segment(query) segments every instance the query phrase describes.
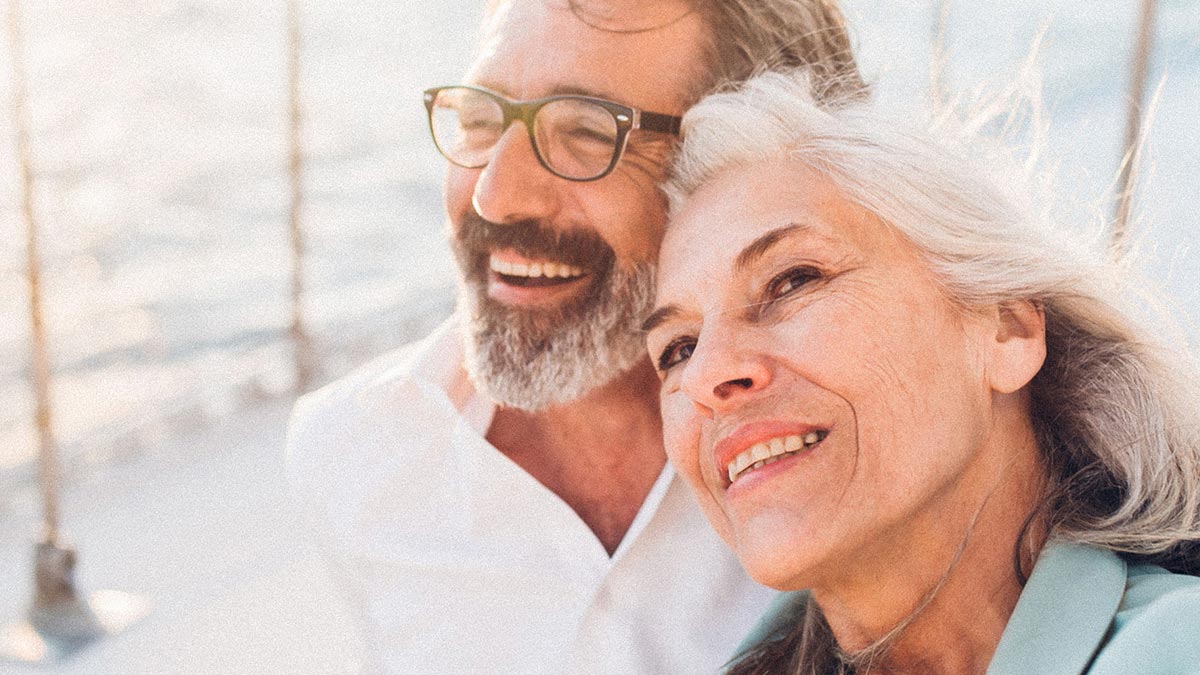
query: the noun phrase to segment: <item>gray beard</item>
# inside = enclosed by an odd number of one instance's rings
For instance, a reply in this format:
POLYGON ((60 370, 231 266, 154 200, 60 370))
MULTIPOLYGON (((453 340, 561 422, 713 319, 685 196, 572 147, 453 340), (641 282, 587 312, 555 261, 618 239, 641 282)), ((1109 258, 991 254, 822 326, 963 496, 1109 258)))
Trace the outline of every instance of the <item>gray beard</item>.
POLYGON ((459 305, 470 319, 465 347, 467 369, 476 386, 499 404, 527 411, 538 411, 579 399, 633 368, 646 354, 640 325, 653 306, 655 283, 654 266, 645 263, 627 271, 616 266, 581 299, 560 308, 539 312, 513 309, 487 298, 486 289, 468 281, 460 281, 459 305))

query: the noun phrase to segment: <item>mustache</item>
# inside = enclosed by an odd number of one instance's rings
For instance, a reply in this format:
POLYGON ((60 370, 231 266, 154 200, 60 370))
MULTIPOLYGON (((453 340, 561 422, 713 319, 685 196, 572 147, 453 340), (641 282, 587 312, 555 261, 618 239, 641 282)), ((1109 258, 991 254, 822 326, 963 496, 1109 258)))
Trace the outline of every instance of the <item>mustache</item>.
POLYGON ((615 251, 597 234, 591 230, 551 228, 539 221, 530 219, 506 224, 499 224, 488 221, 474 213, 469 213, 459 223, 457 238, 460 246, 478 255, 485 255, 492 250, 508 248, 527 258, 544 258, 595 271, 609 269, 615 259, 615 251))

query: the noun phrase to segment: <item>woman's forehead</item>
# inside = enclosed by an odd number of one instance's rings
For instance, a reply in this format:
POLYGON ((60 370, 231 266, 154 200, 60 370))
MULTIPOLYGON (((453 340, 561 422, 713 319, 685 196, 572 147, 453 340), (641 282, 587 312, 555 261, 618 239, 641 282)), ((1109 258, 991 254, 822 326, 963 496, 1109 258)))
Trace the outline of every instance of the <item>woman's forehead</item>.
POLYGON ((693 193, 684 203, 667 228, 662 263, 670 265, 676 257, 701 257, 724 260, 732 264, 741 251, 769 232, 798 225, 792 234, 812 240, 836 241, 854 235, 846 228, 862 220, 861 209, 846 199, 830 179, 796 161, 772 160, 749 165, 733 167, 719 173, 693 193))
POLYGON ((681 287, 727 283, 735 276, 753 272, 754 263, 770 258, 765 255, 754 255, 767 249, 809 252, 836 259, 867 256, 884 259, 912 258, 912 245, 899 236, 879 218, 847 197, 832 179, 796 160, 778 159, 725 169, 693 193, 669 224, 660 254, 660 297, 678 294, 681 287))

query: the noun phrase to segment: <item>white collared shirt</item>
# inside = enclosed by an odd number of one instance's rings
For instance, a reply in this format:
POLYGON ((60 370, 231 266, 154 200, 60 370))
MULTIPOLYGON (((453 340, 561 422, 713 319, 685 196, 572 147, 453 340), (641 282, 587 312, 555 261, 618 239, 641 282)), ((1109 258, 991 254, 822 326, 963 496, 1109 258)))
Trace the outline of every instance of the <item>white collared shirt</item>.
POLYGON ((366 633, 368 669, 389 673, 518 674, 694 675, 717 672, 775 594, 751 581, 706 521, 686 486, 667 464, 613 556, 568 505, 485 440, 495 405, 472 387, 462 367, 462 350, 456 318, 425 340, 398 351, 299 401, 289 431, 289 485, 320 536, 356 607, 366 633))

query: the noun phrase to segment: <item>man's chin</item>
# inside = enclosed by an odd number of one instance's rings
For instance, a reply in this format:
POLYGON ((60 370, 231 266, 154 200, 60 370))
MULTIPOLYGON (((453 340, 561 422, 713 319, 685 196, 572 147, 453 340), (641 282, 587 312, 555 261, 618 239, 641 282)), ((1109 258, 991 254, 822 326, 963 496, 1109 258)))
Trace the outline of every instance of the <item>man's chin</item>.
POLYGON ((477 334, 468 346, 466 363, 468 372, 477 389, 484 393, 498 405, 534 413, 573 403, 610 383, 634 366, 645 353, 639 344, 636 350, 609 349, 606 354, 577 354, 584 358, 574 359, 565 356, 564 352, 549 345, 547 350, 522 363, 522 357, 511 352, 508 345, 485 341, 479 344, 477 334))
POLYGON ((548 305, 513 305, 493 300, 486 284, 470 279, 462 280, 460 302, 469 320, 466 339, 467 368, 477 386, 502 405, 534 412, 578 400, 632 368, 646 355, 639 327, 653 300, 653 268, 641 267, 593 280, 585 291, 548 305))
POLYGON ((531 412, 536 412, 573 402, 608 383, 633 366, 644 354, 644 347, 635 334, 625 331, 620 335, 601 329, 586 318, 556 310, 517 309, 488 302, 474 309, 466 338, 466 366, 477 388, 486 393, 498 404, 531 412))

